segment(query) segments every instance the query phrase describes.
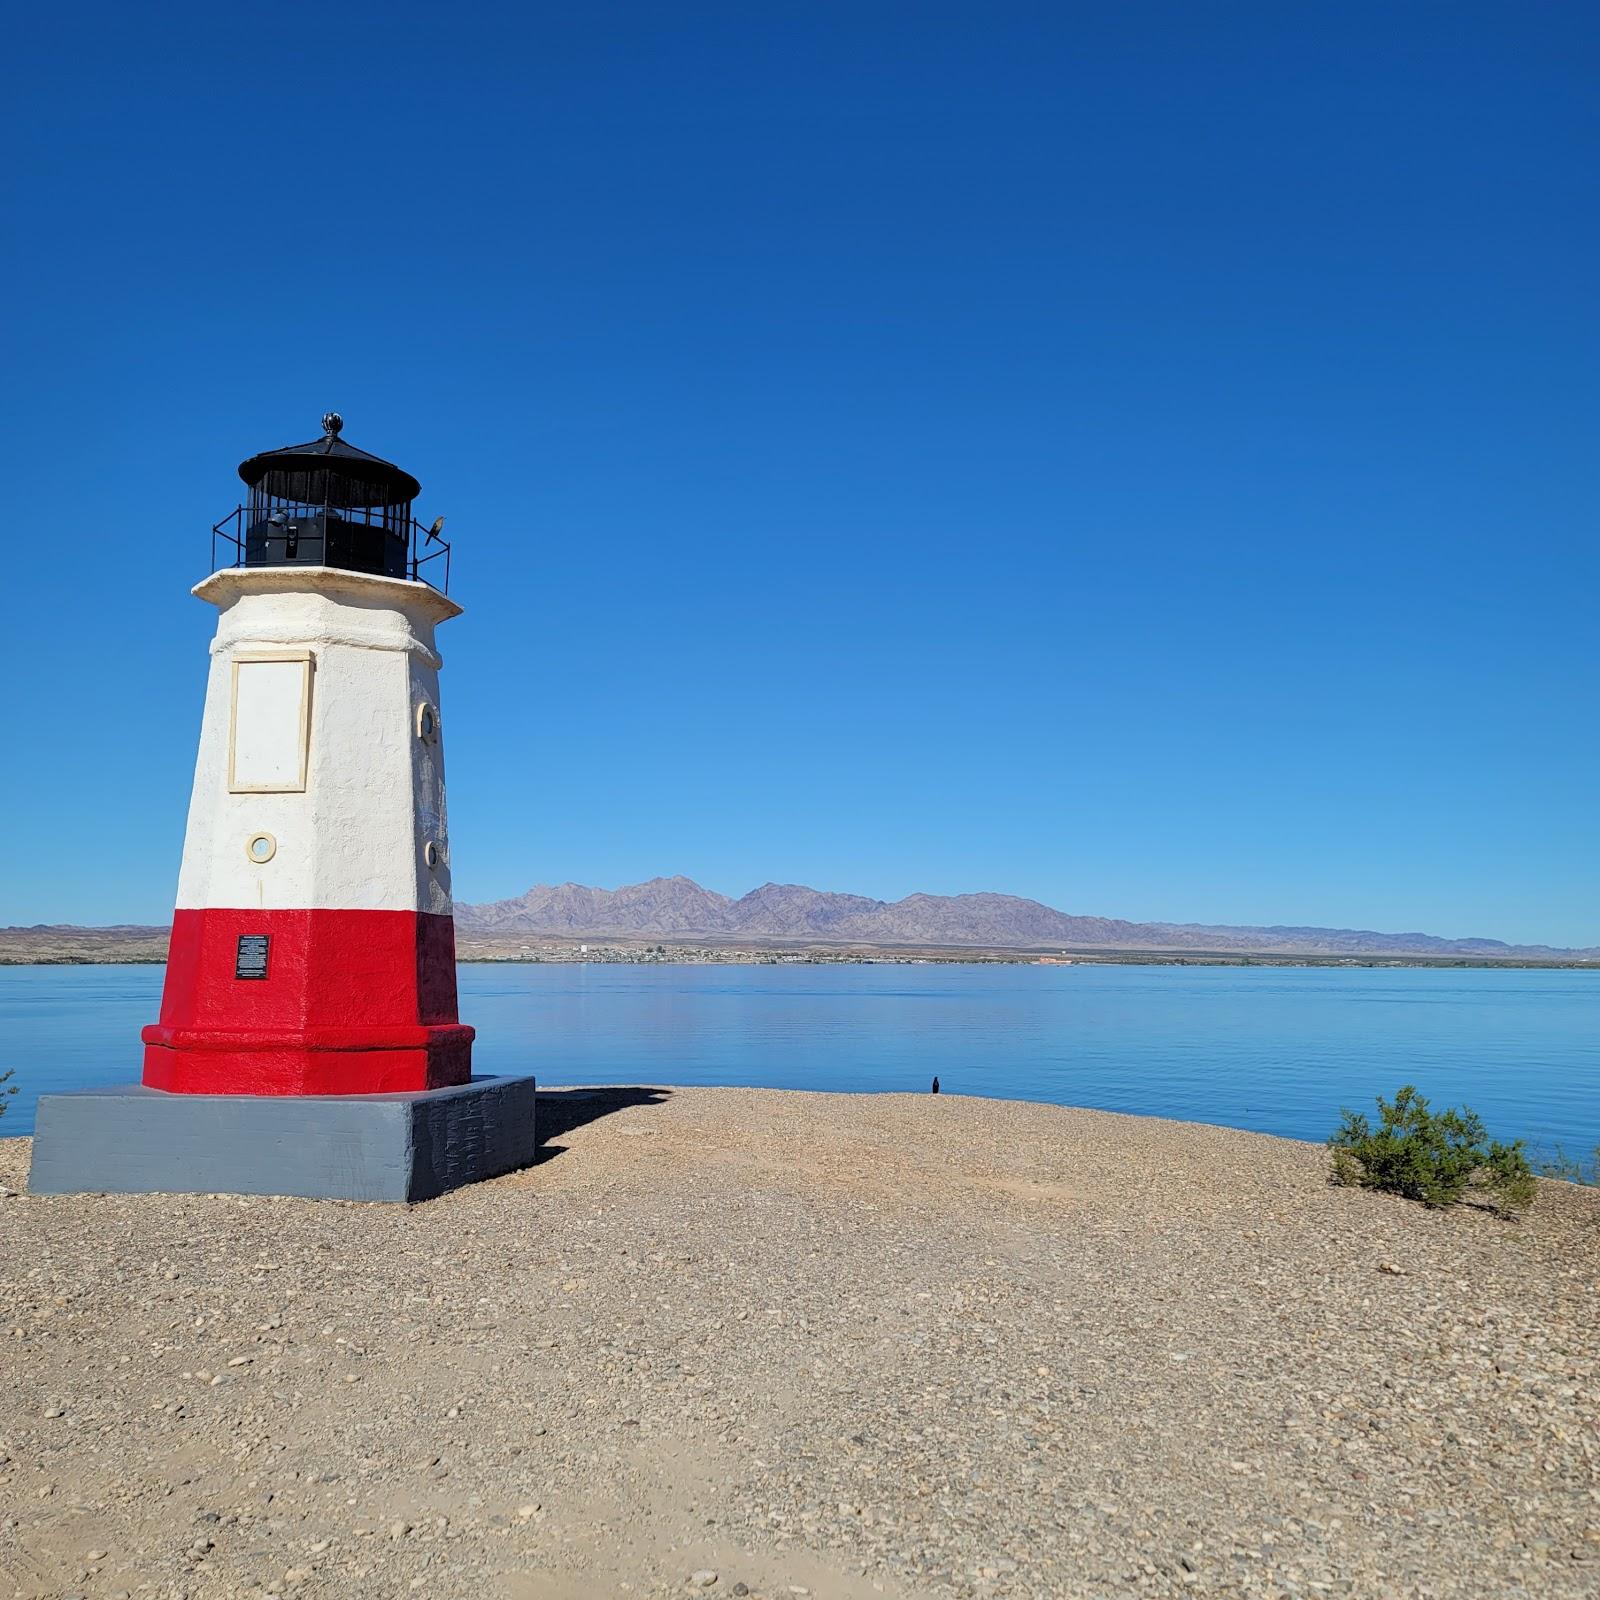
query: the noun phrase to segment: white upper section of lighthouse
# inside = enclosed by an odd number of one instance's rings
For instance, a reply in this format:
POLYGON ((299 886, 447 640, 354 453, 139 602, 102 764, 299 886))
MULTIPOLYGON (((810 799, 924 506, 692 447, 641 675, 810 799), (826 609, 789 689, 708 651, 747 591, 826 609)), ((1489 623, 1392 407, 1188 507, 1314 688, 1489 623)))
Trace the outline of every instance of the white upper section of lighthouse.
POLYGON ((463 609, 427 584, 328 567, 274 567, 222 569, 193 590, 219 610, 177 900, 178 908, 357 909, 451 912, 450 874, 434 627, 463 609))

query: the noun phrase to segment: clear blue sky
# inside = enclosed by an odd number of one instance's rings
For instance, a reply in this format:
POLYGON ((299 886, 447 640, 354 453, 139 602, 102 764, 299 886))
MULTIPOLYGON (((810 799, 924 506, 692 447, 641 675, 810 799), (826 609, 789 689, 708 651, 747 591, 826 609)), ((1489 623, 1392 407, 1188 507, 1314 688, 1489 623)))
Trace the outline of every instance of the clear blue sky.
POLYGON ((24 7, 9 18, 4 77, 4 490, 11 685, 0 922, 161 920, 172 903, 213 612, 188 596, 245 454, 315 434, 323 409, 342 410, 350 440, 410 467, 456 539, 455 593, 469 611, 441 635, 457 894, 479 900, 566 878, 609 886, 676 871, 737 894, 769 878, 874 894, 1004 889, 1075 911, 1145 918, 1316 923, 1600 944, 1597 441, 1600 437, 1600 12, 1587 5, 1165 5, 193 6, 24 7))

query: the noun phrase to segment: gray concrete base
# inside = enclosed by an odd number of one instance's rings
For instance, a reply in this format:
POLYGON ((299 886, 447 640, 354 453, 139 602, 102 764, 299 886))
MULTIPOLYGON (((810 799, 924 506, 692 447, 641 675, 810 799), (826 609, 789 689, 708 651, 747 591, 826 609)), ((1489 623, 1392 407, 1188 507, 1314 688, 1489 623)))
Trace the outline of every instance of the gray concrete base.
POLYGON ((535 1155, 535 1079, 477 1076, 466 1085, 417 1093, 312 1097, 174 1094, 134 1084, 40 1097, 28 1189, 34 1193, 240 1193, 401 1202, 430 1199, 454 1188, 530 1165, 535 1155))

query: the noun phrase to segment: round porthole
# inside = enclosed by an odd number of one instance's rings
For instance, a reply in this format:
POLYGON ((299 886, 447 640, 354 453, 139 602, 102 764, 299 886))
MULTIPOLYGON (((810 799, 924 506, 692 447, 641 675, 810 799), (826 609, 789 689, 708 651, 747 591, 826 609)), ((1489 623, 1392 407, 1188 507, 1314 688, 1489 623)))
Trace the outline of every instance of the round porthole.
POLYGON ((425 844, 424 851, 425 861, 429 868, 436 868, 440 863, 442 856, 440 849, 434 841, 430 840, 425 844))
POLYGON ((418 705, 416 713, 417 736, 425 742, 431 742, 436 738, 438 730, 438 720, 437 713, 432 705, 425 701, 418 705))
POLYGON ((246 845, 247 858, 254 864, 263 865, 273 859, 276 851, 276 839, 271 833, 261 832, 251 836, 246 845))

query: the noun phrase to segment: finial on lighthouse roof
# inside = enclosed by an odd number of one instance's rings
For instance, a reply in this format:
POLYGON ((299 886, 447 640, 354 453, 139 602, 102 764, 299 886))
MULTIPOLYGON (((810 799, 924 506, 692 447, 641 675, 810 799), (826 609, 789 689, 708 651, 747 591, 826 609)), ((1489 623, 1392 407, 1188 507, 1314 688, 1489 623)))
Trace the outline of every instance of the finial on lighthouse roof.
POLYGON ((331 440, 341 433, 343 426, 343 420, 341 415, 333 410, 324 414, 322 418, 322 425, 326 437, 331 440))

